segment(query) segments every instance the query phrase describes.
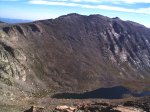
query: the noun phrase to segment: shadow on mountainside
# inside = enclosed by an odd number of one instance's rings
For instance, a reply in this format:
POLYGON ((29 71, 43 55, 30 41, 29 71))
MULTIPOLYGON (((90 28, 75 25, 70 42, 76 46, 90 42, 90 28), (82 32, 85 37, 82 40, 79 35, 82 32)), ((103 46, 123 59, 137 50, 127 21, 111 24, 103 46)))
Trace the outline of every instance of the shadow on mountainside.
POLYGON ((150 91, 144 91, 140 93, 134 93, 128 89, 122 86, 114 86, 116 87, 104 88, 100 88, 93 91, 86 92, 82 93, 61 93, 55 94, 51 97, 54 98, 62 99, 60 98, 71 99, 85 99, 94 98, 92 99, 96 98, 111 99, 120 99, 124 97, 125 95, 139 97, 146 96, 150 96, 150 91))
POLYGON ((78 94, 80 93, 59 93, 52 96, 54 98, 58 98, 59 100, 59 98, 74 99, 84 99, 93 98, 97 98, 112 99, 118 99, 122 98, 125 94, 131 94, 130 90, 124 87, 120 86, 116 86, 116 87, 107 88, 103 88, 97 89, 96 90, 82 93, 78 94))

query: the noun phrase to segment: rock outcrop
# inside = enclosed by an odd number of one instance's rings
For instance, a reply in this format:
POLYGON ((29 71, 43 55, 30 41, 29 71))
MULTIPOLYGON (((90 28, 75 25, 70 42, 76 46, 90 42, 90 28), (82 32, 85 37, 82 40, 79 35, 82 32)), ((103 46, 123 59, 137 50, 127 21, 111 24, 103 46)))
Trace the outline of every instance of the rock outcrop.
POLYGON ((145 98, 141 98, 137 100, 133 101, 128 101, 124 103, 124 106, 133 107, 140 108, 144 110, 146 112, 150 112, 150 97, 143 97, 145 98))
POLYGON ((31 107, 31 108, 23 112, 44 112, 44 107, 34 106, 31 107))
POLYGON ((108 103, 92 103, 90 104, 85 104, 75 107, 63 106, 59 106, 54 109, 53 112, 148 112, 150 111, 148 109, 145 111, 142 109, 138 107, 134 106, 130 106, 116 105, 112 105, 108 103))

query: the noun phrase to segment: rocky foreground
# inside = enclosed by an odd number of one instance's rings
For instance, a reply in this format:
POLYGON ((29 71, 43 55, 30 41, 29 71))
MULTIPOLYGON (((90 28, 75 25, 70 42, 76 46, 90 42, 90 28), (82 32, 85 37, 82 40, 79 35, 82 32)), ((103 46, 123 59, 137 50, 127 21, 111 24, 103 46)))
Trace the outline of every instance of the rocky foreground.
POLYGON ((100 101, 91 102, 93 101, 89 102, 84 102, 75 104, 71 106, 63 105, 59 105, 53 108, 47 107, 32 106, 29 110, 23 111, 26 112, 150 112, 150 97, 144 97, 142 98, 135 99, 130 99, 129 101, 129 99, 126 101, 117 100, 109 101, 105 101, 99 102, 100 101))

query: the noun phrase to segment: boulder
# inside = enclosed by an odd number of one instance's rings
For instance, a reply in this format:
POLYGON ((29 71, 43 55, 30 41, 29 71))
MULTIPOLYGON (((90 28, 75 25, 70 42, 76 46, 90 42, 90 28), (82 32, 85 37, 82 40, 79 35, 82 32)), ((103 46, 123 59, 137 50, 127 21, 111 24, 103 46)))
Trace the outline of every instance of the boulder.
POLYGON ((31 108, 23 112, 44 112, 44 107, 36 106, 31 106, 31 108))

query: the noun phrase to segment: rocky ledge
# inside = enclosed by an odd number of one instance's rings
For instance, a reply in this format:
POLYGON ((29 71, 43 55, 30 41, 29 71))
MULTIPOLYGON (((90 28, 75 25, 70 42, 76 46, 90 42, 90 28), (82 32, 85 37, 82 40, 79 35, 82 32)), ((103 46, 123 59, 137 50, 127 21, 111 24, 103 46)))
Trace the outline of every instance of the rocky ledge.
POLYGON ((47 107, 49 108, 45 107, 46 108, 42 107, 32 106, 29 110, 23 111, 26 112, 150 112, 150 97, 145 97, 141 98, 133 98, 129 100, 127 100, 123 99, 118 101, 119 100, 115 100, 111 101, 113 100, 103 101, 99 102, 99 101, 92 102, 92 101, 87 103, 86 101, 86 103, 81 101, 79 104, 79 102, 76 104, 71 106, 65 105, 59 105, 54 108, 54 109, 47 107))
POLYGON ((150 111, 145 111, 142 109, 138 107, 129 106, 117 105, 112 105, 108 103, 96 103, 98 102, 90 104, 85 104, 77 106, 77 107, 61 106, 57 106, 53 112, 148 112, 150 111))

